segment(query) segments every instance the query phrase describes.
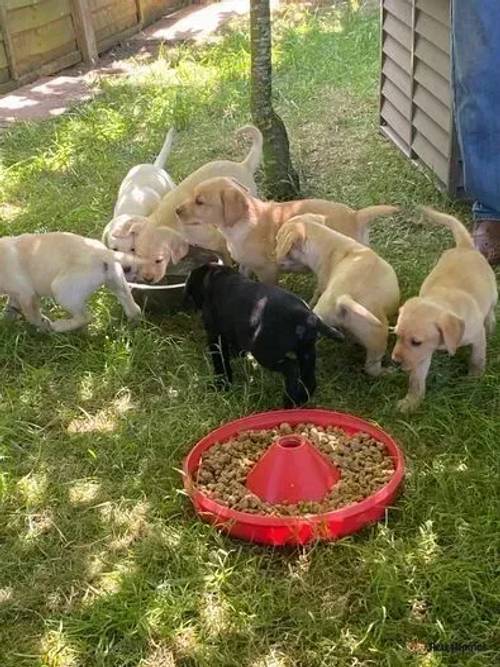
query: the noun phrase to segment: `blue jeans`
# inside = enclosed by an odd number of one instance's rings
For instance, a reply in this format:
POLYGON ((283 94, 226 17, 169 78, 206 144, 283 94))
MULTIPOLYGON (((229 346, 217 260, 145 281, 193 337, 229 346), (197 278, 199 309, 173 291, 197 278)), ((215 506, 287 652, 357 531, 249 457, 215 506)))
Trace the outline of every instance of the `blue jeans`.
POLYGON ((500 0, 452 0, 452 77, 455 120, 464 169, 465 190, 475 201, 473 208, 474 219, 478 220, 486 218, 500 220, 500 0))

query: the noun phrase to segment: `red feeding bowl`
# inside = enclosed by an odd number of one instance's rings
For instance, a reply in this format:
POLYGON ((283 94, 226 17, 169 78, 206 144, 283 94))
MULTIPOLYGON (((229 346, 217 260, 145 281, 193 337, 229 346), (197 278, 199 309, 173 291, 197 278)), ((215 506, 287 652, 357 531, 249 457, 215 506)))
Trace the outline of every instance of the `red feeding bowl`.
MULTIPOLYGON (((292 544, 302 544, 315 539, 336 539, 356 532, 366 525, 382 518, 395 497, 404 477, 404 459, 395 441, 381 429, 366 421, 348 414, 318 409, 273 410, 236 420, 216 429, 200 440, 191 450, 183 464, 184 485, 200 517, 236 537, 255 542, 277 546, 292 544), (225 442, 241 432, 276 428, 285 421, 293 427, 304 422, 324 427, 335 426, 350 435, 363 431, 385 446, 394 463, 394 474, 383 487, 364 500, 333 511, 313 515, 279 516, 262 515, 234 510, 210 498, 195 485, 195 476, 203 454, 216 443, 225 442)), ((273 503, 321 500, 340 477, 340 472, 306 439, 298 435, 282 436, 272 444, 250 472, 247 479, 247 487, 262 499, 273 503)))

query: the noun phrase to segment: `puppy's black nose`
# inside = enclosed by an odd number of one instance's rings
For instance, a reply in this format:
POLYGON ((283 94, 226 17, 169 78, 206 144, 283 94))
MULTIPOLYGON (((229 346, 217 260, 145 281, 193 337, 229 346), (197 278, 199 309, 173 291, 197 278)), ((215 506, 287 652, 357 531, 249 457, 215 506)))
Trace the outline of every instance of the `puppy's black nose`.
POLYGON ((124 268, 123 266, 124 273, 126 273, 127 274, 131 272, 132 268, 131 266, 125 266, 124 268))

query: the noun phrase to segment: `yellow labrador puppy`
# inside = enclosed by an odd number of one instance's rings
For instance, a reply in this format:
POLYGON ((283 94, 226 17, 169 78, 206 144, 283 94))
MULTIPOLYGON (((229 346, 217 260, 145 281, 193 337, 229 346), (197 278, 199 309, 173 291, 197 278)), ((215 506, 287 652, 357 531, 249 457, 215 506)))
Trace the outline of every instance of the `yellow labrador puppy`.
POLYGON ((136 261, 133 256, 109 250, 101 242, 69 233, 56 232, 43 234, 25 234, 14 237, 4 237, 0 239, 0 293, 8 295, 9 299, 5 314, 6 319, 14 319, 20 312, 31 323, 43 330, 61 332, 70 331, 85 326, 90 320, 85 301, 101 286, 105 285, 114 293, 130 320, 140 317, 140 309, 133 299, 124 274, 134 272, 136 261), (50 297, 71 314, 70 318, 51 321, 40 312, 40 297, 50 297))
POLYGON ((259 200, 241 184, 229 178, 213 178, 198 185, 194 190, 193 196, 177 208, 177 213, 185 228, 202 229, 206 226, 215 226, 224 234, 231 257, 249 273, 253 272, 263 282, 276 283, 279 269, 275 257, 276 235, 281 226, 292 217, 306 213, 318 214, 324 216, 325 224, 338 231, 363 243, 368 244, 368 223, 378 216, 390 215, 397 211, 397 207, 389 206, 374 206, 356 211, 345 205, 318 199, 299 200, 281 203, 259 200))
POLYGON ((164 167, 171 150, 175 133, 172 127, 168 132, 161 150, 154 162, 150 164, 145 163, 134 166, 126 175, 120 186, 112 220, 107 224, 103 232, 102 241, 105 245, 115 251, 128 252, 134 252, 135 244, 134 234, 127 233, 137 216, 147 216, 152 213, 167 193, 175 188, 175 184, 164 167))
POLYGON ((189 244, 185 237, 169 227, 154 227, 147 225, 135 239, 135 255, 139 261, 138 274, 141 280, 148 283, 158 283, 164 276, 170 263, 175 265, 186 256, 189 250, 189 244))
POLYGON ((202 227, 185 227, 176 215, 176 210, 187 198, 191 197, 195 187, 200 183, 215 176, 225 176, 239 179, 252 194, 257 192, 254 175, 261 162, 263 140, 261 132, 254 126, 249 125, 239 129, 237 134, 244 134, 252 139, 252 147, 243 161, 219 160, 207 163, 195 171, 164 196, 157 208, 148 216, 124 216, 114 230, 114 240, 123 243, 132 243, 136 254, 149 262, 158 260, 159 268, 156 273, 156 280, 161 280, 168 266, 167 256, 171 254, 181 259, 188 252, 189 244, 214 251, 227 263, 232 263, 224 237, 214 225, 206 225, 202 227), (166 229, 177 233, 187 242, 184 246, 177 244, 176 248, 170 248, 169 240, 176 240, 177 236, 165 232, 166 229), (181 254, 183 246, 185 253, 181 254))
POLYGON ((432 221, 449 228, 454 236, 456 247, 444 252, 434 268, 422 284, 418 297, 411 298, 401 307, 395 330, 397 341, 392 354, 392 359, 410 374, 408 394, 397 405, 402 411, 407 412, 415 409, 424 398, 426 380, 434 350, 446 350, 453 356, 459 347, 471 345, 472 349, 469 365, 469 375, 480 376, 485 368, 486 350, 486 335, 493 331, 495 323, 494 309, 498 298, 495 274, 485 258, 475 249, 470 235, 462 223, 454 217, 423 207, 423 214, 432 221))
POLYGON ((349 332, 366 350, 365 372, 372 376, 379 376, 383 371, 381 363, 387 347, 389 318, 397 312, 400 295, 397 277, 392 267, 372 250, 353 239, 325 226, 323 215, 304 214, 291 219, 278 230, 276 255, 278 263, 286 269, 289 262, 302 264, 314 271, 318 282, 313 300, 315 313, 330 326, 338 326, 349 332))

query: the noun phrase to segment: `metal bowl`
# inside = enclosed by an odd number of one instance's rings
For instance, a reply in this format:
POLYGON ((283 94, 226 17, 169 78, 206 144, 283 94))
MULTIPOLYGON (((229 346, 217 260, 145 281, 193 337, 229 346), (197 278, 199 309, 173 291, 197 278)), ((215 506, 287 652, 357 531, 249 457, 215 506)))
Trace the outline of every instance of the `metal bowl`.
POLYGON ((183 309, 183 299, 185 283, 189 274, 193 269, 210 262, 220 262, 218 256, 213 252, 201 248, 191 247, 187 255, 177 265, 169 267, 164 278, 158 283, 152 285, 145 283, 129 282, 133 297, 136 302, 145 312, 153 314, 160 314, 170 311, 183 309))

